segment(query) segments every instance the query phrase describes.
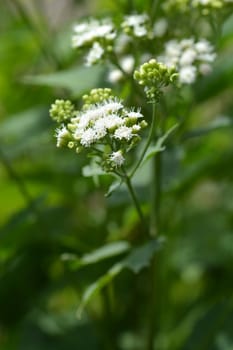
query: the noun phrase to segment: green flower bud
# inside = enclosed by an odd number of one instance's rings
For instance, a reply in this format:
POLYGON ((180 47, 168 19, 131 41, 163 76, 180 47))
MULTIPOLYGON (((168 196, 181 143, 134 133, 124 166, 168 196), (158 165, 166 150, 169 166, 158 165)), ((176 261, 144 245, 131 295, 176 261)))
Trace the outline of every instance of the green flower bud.
POLYGON ((73 117, 74 115, 74 105, 68 100, 56 100, 54 104, 52 104, 49 112, 52 119, 56 121, 57 122, 61 123, 73 117))
POLYGON ((162 88, 168 85, 173 82, 178 75, 174 67, 169 68, 162 63, 158 62, 154 59, 152 59, 148 62, 147 62, 140 66, 140 68, 134 72, 134 78, 139 84, 143 86, 148 99, 152 101, 158 101, 162 94, 162 88))
POLYGON ((89 108, 90 105, 99 103, 113 96, 112 91, 110 88, 100 88, 96 89, 92 89, 89 94, 84 95, 82 98, 84 102, 83 108, 84 110, 89 108))

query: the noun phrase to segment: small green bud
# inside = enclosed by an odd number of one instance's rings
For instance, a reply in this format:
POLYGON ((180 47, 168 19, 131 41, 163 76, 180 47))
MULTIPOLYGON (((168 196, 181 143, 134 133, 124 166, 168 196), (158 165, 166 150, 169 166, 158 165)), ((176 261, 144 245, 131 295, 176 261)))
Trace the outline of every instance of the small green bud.
POLYGON ((112 91, 110 88, 99 88, 97 89, 92 89, 88 95, 87 94, 82 97, 84 102, 83 110, 88 109, 90 105, 99 103, 113 96, 112 91))
POLYGON ((145 128, 149 125, 148 124, 145 120, 142 120, 139 125, 140 125, 141 128, 145 128))
POLYGON ((74 115, 74 105, 68 100, 56 100, 54 104, 52 104, 49 112, 52 119, 60 123, 61 123, 73 117, 74 115))
POLYGON ((158 101, 162 94, 162 88, 172 83, 177 75, 174 67, 170 68, 162 63, 158 62, 154 59, 152 59, 148 62, 147 62, 140 66, 140 68, 134 72, 134 78, 139 84, 143 86, 148 99, 152 101, 158 101))

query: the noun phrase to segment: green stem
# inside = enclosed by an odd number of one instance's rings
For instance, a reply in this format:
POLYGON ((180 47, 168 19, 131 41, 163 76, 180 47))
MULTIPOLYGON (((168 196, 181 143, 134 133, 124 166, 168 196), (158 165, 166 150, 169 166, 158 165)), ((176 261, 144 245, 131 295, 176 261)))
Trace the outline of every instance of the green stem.
MULTIPOLYGON (((160 235, 161 225, 161 215, 160 211, 161 203, 162 176, 162 152, 160 152, 154 157, 152 183, 151 186, 152 187, 151 210, 150 235, 155 236, 160 235)), ((158 276, 159 272, 158 267, 158 257, 154 258, 151 263, 149 275, 150 281, 150 293, 149 316, 148 336, 147 341, 147 350, 154 350, 154 343, 156 328, 158 317, 158 307, 159 303, 158 286, 158 276), (157 321, 155 316, 155 315, 157 315, 157 321)), ((158 131, 157 132, 157 136, 159 136, 158 131)))
POLYGON ((162 152, 158 152, 154 158, 154 164, 153 162, 154 172, 152 188, 151 211, 151 223, 150 232, 152 236, 154 236, 159 235, 160 231, 160 218, 161 196, 161 188, 162 166, 162 152))
POLYGON ((103 330, 102 328, 103 335, 103 339, 105 347, 105 350, 116 350, 118 349, 117 342, 117 337, 116 333, 115 328, 112 311, 110 298, 109 289, 110 288, 106 287, 102 290, 103 309, 104 313, 103 318, 103 330))
POLYGON ((131 181, 130 176, 127 175, 125 171, 124 172, 124 180, 126 184, 130 194, 133 201, 139 217, 143 225, 145 223, 144 216, 141 209, 140 204, 134 191, 131 181))
POLYGON ((150 131, 145 145, 140 157, 136 165, 130 174, 129 176, 131 179, 141 164, 148 149, 153 138, 155 130, 156 122, 156 104, 154 103, 153 102, 152 120, 150 131))

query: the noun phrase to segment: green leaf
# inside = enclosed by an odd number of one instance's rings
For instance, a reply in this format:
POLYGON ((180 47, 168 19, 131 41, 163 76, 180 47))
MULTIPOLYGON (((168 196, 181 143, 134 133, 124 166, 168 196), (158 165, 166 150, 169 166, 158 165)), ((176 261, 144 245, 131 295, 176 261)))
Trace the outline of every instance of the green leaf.
POLYGON ((82 95, 85 91, 97 86, 103 71, 102 67, 98 66, 95 66, 87 68, 80 67, 54 73, 34 76, 26 76, 23 81, 28 84, 35 85, 41 85, 59 88, 65 88, 71 91, 75 95, 82 95))
POLYGON ((84 166, 82 169, 82 175, 85 177, 94 177, 102 175, 106 175, 106 171, 105 173, 100 166, 94 162, 93 162, 88 165, 84 166))
POLYGON ((70 254, 63 254, 62 257, 63 260, 70 260, 72 263, 71 267, 75 269, 88 265, 97 263, 103 260, 122 254, 126 252, 130 249, 130 245, 128 242, 124 241, 117 241, 119 242, 115 242, 107 244, 98 249, 93 251, 93 252, 86 254, 81 258, 80 259, 75 256, 76 255, 70 254))
POLYGON ((108 190, 105 195, 105 197, 110 197, 114 191, 115 191, 121 186, 123 182, 122 180, 117 180, 119 181, 114 181, 110 186, 108 190))
POLYGON ((123 268, 123 264, 115 264, 108 272, 87 288, 83 295, 82 300, 77 311, 77 317, 80 318, 84 309, 91 299, 104 287, 108 284, 121 272, 123 268))
POLYGON ((150 159, 158 153, 164 151, 165 149, 164 143, 170 135, 178 126, 178 124, 176 124, 172 126, 164 135, 159 138, 154 146, 152 144, 151 148, 150 146, 144 157, 144 159, 140 167, 141 167, 150 159))
MULTIPOLYGON (((79 307, 77 311, 77 316, 80 317, 84 309, 91 299, 104 287, 108 284, 125 268, 129 269, 136 274, 140 272, 144 268, 148 267, 156 251, 160 250, 165 240, 161 237, 161 238, 152 240, 143 245, 132 250, 130 254, 126 258, 112 266, 112 267, 107 273, 102 276, 95 282, 88 287, 84 293, 79 307)), ((95 255, 97 256, 101 255, 99 252, 95 255)), ((112 248, 109 250, 112 251, 112 248)))
POLYGON ((129 269, 136 274, 138 273, 144 268, 148 267, 155 253, 156 252, 161 249, 162 246, 164 242, 164 238, 162 236, 161 238, 152 240, 148 242, 142 246, 139 247, 134 249, 129 255, 129 256, 124 259, 122 263, 124 267, 129 269))

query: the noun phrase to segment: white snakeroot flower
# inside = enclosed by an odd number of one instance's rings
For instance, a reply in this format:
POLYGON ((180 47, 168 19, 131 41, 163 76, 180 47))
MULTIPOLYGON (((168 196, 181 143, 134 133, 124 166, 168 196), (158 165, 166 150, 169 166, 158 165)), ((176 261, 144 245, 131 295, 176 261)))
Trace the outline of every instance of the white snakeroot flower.
POLYGON ((172 40, 168 41, 165 45, 165 55, 171 57, 178 57, 180 54, 181 49, 179 43, 175 40, 172 40))
POLYGON ((127 28, 131 28, 133 32, 133 36, 134 35, 137 37, 142 37, 147 35, 148 33, 146 26, 149 20, 149 18, 147 14, 137 14, 133 15, 125 16, 124 20, 122 24, 122 28, 127 29, 127 28))
POLYGON ((86 57, 86 66, 91 66, 99 61, 102 57, 104 53, 104 50, 102 46, 97 42, 95 42, 89 52, 87 56, 86 57))
POLYGON ((153 32, 155 37, 159 37, 159 38, 164 36, 166 32, 168 27, 168 23, 166 19, 164 18, 159 18, 155 23, 153 28, 153 32))
POLYGON ((207 63, 202 63, 201 65, 200 63, 199 70, 202 75, 207 75, 211 73, 212 69, 211 65, 207 63))
POLYGON ((135 61, 134 57, 132 55, 128 55, 124 57, 120 60, 120 64, 122 68, 125 72, 130 73, 132 72, 134 67, 135 61))
POLYGON ((105 122, 105 118, 101 118, 97 120, 94 125, 93 128, 96 134, 96 138, 99 139, 103 138, 107 133, 106 123, 105 122))
POLYGON ((119 99, 115 98, 115 99, 106 100, 102 106, 101 104, 101 110, 103 114, 113 113, 118 111, 122 109, 124 107, 122 103, 119 99))
POLYGON ((113 130, 123 125, 125 121, 125 120, 116 114, 110 114, 104 118, 104 122, 105 126, 108 130, 113 130))
POLYGON ((149 19, 148 15, 144 13, 145 14, 137 14, 125 16, 124 21, 122 24, 122 26, 128 26, 133 27, 141 25, 147 23, 149 19))
POLYGON ((132 139, 133 135, 134 136, 132 132, 132 128, 128 127, 123 125, 124 126, 120 126, 117 130, 116 128, 114 135, 115 138, 120 140, 124 139, 128 141, 132 139))
POLYGON ((135 27, 134 28, 134 35, 137 37, 142 37, 147 35, 147 31, 146 27, 142 26, 137 26, 135 27))
POLYGON ((123 156, 121 151, 115 151, 117 152, 112 152, 110 156, 110 160, 113 162, 116 167, 119 167, 123 165, 125 161, 125 158, 123 156))
POLYGON ((193 63, 197 56, 197 52, 193 49, 191 48, 189 48, 185 50, 182 54, 180 58, 180 64, 181 66, 186 65, 191 65, 193 63))
POLYGON ((106 41, 112 41, 116 36, 116 34, 114 26, 111 20, 110 19, 106 19, 102 21, 98 21, 98 20, 93 19, 86 22, 75 25, 73 29, 74 33, 72 37, 72 45, 74 48, 78 48, 91 45, 95 42, 98 42, 98 40, 103 39, 106 41))
POLYGON ((64 141, 66 140, 64 139, 68 139, 70 134, 66 127, 64 125, 60 128, 57 128, 55 131, 55 135, 57 139, 56 147, 57 145, 57 147, 61 147, 62 146, 64 141))
POLYGON ((143 116, 140 112, 136 111, 138 112, 134 111, 131 111, 127 113, 127 117, 134 119, 143 118, 143 116))
POLYGON ((186 39, 182 39, 179 44, 181 48, 181 49, 192 48, 194 45, 194 39, 192 38, 188 38, 186 39))
POLYGON ((110 71, 108 75, 108 81, 113 84, 118 83, 123 77, 123 73, 118 69, 114 69, 110 71))
POLYGON ((132 126, 132 132, 135 133, 136 133, 141 130, 141 126, 137 124, 136 124, 132 126))
POLYGON ((194 83, 196 79, 196 74, 197 70, 195 66, 185 66, 181 68, 179 72, 179 80, 181 83, 190 84, 194 83))
POLYGON ((176 40, 171 40, 165 44, 165 53, 158 57, 159 61, 165 63, 168 67, 175 66, 179 73, 179 79, 180 83, 185 84, 192 84, 196 79, 198 73, 204 75, 208 74, 211 70, 210 63, 214 61, 216 57, 213 46, 205 39, 200 39, 199 41, 195 42, 193 38, 187 38, 189 39, 184 39, 179 42, 176 40))
POLYGON ((216 54, 214 53, 206 53, 204 54, 205 53, 198 55, 198 60, 205 62, 213 62, 216 58, 216 54))
POLYGON ((195 44, 195 48, 197 52, 201 54, 204 53, 211 52, 213 51, 213 47, 211 45, 207 40, 203 39, 201 40, 196 43, 195 44))
POLYGON ((93 143, 96 141, 97 141, 98 137, 97 138, 96 131, 94 129, 90 128, 88 129, 84 131, 83 130, 82 136, 80 141, 81 145, 85 146, 83 147, 88 147, 93 143))

